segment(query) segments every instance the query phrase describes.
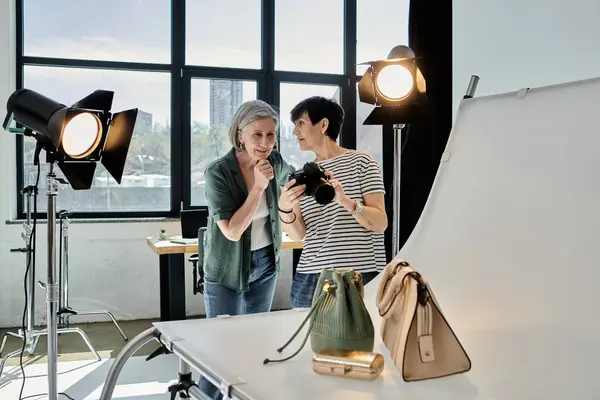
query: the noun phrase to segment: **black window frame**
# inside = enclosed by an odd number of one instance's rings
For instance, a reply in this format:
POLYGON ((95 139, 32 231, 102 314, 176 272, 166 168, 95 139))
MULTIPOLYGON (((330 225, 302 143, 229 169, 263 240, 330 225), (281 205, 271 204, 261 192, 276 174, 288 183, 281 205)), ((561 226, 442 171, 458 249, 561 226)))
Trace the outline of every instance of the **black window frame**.
MULTIPOLYGON (((171 81, 171 208, 167 211, 73 212, 73 218, 90 219, 174 218, 178 218, 181 209, 207 208, 205 206, 191 205, 191 155, 189 149, 191 141, 191 109, 190 98, 191 80, 195 78, 212 78, 250 80, 256 81, 258 86, 258 98, 275 105, 279 105, 280 82, 339 85, 341 104, 347 114, 340 137, 340 144, 347 148, 356 149, 356 85, 360 77, 356 75, 357 11, 357 0, 345 0, 343 11, 344 70, 342 74, 333 74, 281 71, 275 70, 275 0, 262 0, 261 41, 261 69, 248 69, 186 65, 186 0, 171 0, 171 64, 66 59, 28 56, 24 56, 24 25, 23 0, 16 0, 16 89, 23 88, 24 67, 31 65, 51 67, 75 67, 121 70, 152 71, 170 72, 171 81)), ((24 185, 23 136, 16 137, 16 159, 17 219, 25 219, 24 205, 19 192, 24 185)), ((384 166, 384 177, 390 176, 388 167, 384 166)), ((38 212, 38 218, 45 218, 46 212, 38 212)))

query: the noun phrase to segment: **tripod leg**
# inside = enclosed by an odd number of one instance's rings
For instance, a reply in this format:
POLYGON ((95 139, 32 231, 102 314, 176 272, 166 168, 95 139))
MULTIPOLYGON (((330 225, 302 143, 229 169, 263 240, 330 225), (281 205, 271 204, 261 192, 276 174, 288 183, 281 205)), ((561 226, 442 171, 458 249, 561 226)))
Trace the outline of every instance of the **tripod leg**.
POLYGON ((66 328, 58 330, 58 333, 76 333, 80 335, 88 347, 91 352, 96 356, 97 361, 101 361, 102 360, 99 354, 95 348, 93 346, 90 340, 86 334, 79 328, 66 328))
POLYGON ((73 315, 107 315, 111 320, 125 341, 128 341, 128 339, 124 332, 119 325, 111 312, 107 310, 96 310, 92 311, 72 311, 73 315))
POLYGON ((112 321, 118 331, 125 341, 128 341, 128 339, 124 332, 119 325, 111 312, 107 311, 105 313, 112 321))
POLYGON ((26 350, 30 355, 33 355, 34 354, 38 344, 40 335, 36 335, 28 341, 27 347, 26 350))
POLYGON ((0 375, 1 377, 2 373, 7 361, 11 358, 15 356, 20 355, 22 350, 20 349, 18 349, 6 355, 0 362, 0 375))
POLYGON ((80 329, 75 327, 73 331, 79 334, 85 342, 88 347, 92 353, 94 353, 98 361, 101 361, 101 357, 97 351, 93 346, 90 340, 86 334, 80 329))
POLYGON ((7 335, 5 334, 3 338, 2 342, 0 346, 0 358, 2 355, 3 351, 6 344, 7 339, 7 335))
POLYGON ((5 347, 8 336, 6 333, 3 338, 2 342, 0 346, 0 356, 2 355, 4 348, 5 347))
POLYGON ((25 337, 19 334, 18 334, 11 332, 7 332, 4 336, 2 342, 0 346, 0 356, 1 356, 5 347, 8 337, 13 337, 21 340, 25 340, 25 337))

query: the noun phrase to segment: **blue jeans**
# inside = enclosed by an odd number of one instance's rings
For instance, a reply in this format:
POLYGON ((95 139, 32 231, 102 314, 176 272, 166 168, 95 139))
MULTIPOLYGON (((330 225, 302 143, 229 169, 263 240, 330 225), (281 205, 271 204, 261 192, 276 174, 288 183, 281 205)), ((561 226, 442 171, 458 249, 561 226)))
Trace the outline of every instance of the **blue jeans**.
MULTIPOLYGON (((272 305, 277 277, 275 266, 274 246, 270 245, 252 252, 249 285, 249 290, 245 292, 238 292, 220 284, 206 280, 204 284, 204 294, 206 313, 206 318, 213 318, 222 314, 235 315, 269 312, 272 305)), ((205 378, 201 378, 199 382, 200 389, 213 399, 220 400, 222 396, 218 388, 205 378)))
MULTIPOLYGON (((300 273, 296 273, 293 279, 290 294, 292 308, 310 308, 312 305, 312 299, 321 273, 310 273, 306 274, 300 273)), ((362 274, 363 285, 365 285, 379 274, 377 272, 367 272, 362 274)))

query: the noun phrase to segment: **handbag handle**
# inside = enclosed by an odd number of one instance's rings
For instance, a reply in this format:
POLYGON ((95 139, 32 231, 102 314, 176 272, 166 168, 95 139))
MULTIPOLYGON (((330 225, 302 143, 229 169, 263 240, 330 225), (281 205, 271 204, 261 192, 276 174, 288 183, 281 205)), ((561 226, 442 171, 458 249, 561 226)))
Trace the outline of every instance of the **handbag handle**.
MULTIPOLYGON (((328 297, 330 295, 337 289, 337 285, 335 283, 325 280, 323 286, 322 292, 312 306, 310 311, 305 318, 299 327, 285 344, 276 351, 280 353, 294 340, 301 330, 317 309, 319 309, 328 297)), ((300 347, 294 353, 287 357, 282 359, 270 359, 268 358, 264 359, 263 364, 265 365, 271 362, 281 362, 286 361, 296 356, 304 347, 308 339, 313 326, 314 320, 311 320, 309 327, 300 347)))
POLYGON ((384 270, 384 277, 385 283, 379 286, 377 294, 377 305, 379 314, 382 318, 387 314, 396 298, 401 292, 404 286, 406 279, 410 277, 417 280, 418 300, 421 305, 426 305, 430 297, 428 286, 420 274, 411 267, 410 264, 402 260, 392 268, 384 270), (400 281, 394 285, 393 290, 386 290, 391 282, 396 282, 400 281))

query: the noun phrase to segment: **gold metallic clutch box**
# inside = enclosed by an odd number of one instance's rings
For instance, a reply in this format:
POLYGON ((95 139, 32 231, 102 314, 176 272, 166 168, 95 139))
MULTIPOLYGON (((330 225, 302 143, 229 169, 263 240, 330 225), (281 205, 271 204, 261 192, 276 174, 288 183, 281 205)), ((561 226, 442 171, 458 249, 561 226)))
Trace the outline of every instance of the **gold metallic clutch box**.
POLYGON ((337 350, 324 350, 313 355, 312 363, 313 369, 316 373, 330 375, 339 376, 363 380, 375 380, 381 373, 384 366, 384 357, 380 354, 361 351, 337 350))

